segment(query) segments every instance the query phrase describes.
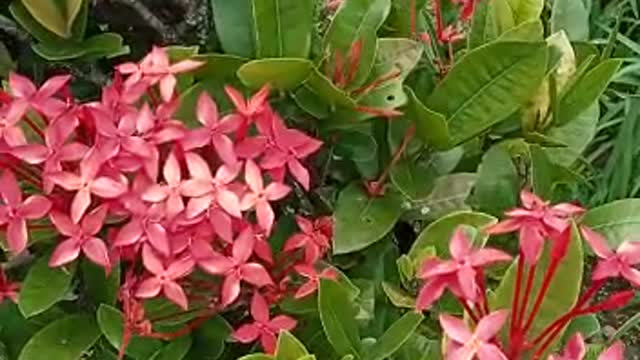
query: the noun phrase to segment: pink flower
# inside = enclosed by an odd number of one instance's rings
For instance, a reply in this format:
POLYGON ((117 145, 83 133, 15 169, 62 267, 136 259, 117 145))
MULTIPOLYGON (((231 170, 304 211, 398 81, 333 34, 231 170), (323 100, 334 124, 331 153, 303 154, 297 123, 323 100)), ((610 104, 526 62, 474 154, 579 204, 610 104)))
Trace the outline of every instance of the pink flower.
POLYGON ((33 195, 23 201, 22 198, 22 193, 14 174, 9 170, 5 170, 0 180, 0 191, 4 205, 0 206, 0 225, 7 225, 7 242, 10 250, 15 254, 20 253, 27 247, 28 238, 27 225, 27 220, 34 220, 44 217, 49 211, 51 207, 51 202, 43 196, 39 195, 33 195))
POLYGON ((136 292, 136 296, 140 298, 152 298, 158 295, 162 291, 165 297, 186 311, 188 308, 188 300, 183 288, 175 281, 184 277, 190 273, 194 266, 193 260, 189 256, 174 260, 167 266, 164 266, 162 261, 149 246, 144 246, 142 253, 143 263, 146 269, 153 274, 153 275, 140 283, 137 288, 136 292))
POLYGON ((602 353, 601 354, 598 358, 598 360, 624 360, 624 345, 621 341, 617 341, 610 347, 602 353))
POLYGON ((587 227, 582 227, 581 230, 583 237, 593 250, 596 255, 601 259, 597 264, 592 275, 593 280, 600 280, 622 276, 635 286, 640 287, 640 272, 632 266, 640 264, 640 243, 634 242, 623 242, 615 252, 608 247, 605 237, 587 227))
POLYGON ((323 270, 319 273, 317 271, 313 266, 303 264, 294 266, 294 270, 298 273, 309 280, 301 286, 299 288, 294 295, 295 298, 298 299, 308 296, 316 292, 319 285, 320 279, 326 279, 337 280, 338 274, 334 268, 328 267, 323 270))
POLYGON ((290 252, 302 248, 304 249, 305 259, 305 263, 312 264, 319 260, 330 247, 330 240, 332 236, 333 221, 331 217, 323 217, 318 219, 313 222, 297 214, 296 221, 301 232, 293 235, 287 240, 284 246, 284 251, 290 252), (330 232, 327 234, 327 229, 330 232))
POLYGON ((54 172, 49 175, 51 181, 69 191, 76 191, 71 206, 71 219, 74 223, 78 223, 91 203, 91 193, 100 197, 109 199, 116 198, 124 194, 127 190, 127 184, 105 176, 98 176, 102 162, 99 154, 92 148, 80 162, 80 174, 63 171, 54 172))
POLYGON ((269 314, 269 307, 264 297, 256 292, 252 298, 250 312, 254 322, 249 324, 244 324, 234 331, 232 335, 236 340, 242 343, 250 343, 259 339, 262 347, 266 353, 272 354, 275 352, 277 337, 280 331, 284 330, 291 331, 297 324, 296 320, 286 315, 279 315, 270 319, 269 314))
MULTIPOLYGON (((182 179, 180 165, 174 153, 171 151, 166 160, 163 169, 163 174, 166 184, 152 184, 142 195, 143 200, 155 203, 165 203, 167 216, 171 218, 181 212, 184 208, 184 204, 182 196, 185 195, 186 188, 182 179)), ((190 188, 192 192, 197 189, 190 188)))
POLYGON ((527 190, 523 190, 520 195, 523 207, 511 210, 505 213, 509 218, 496 224, 491 226, 485 230, 489 234, 501 234, 513 232, 519 229, 520 237, 520 249, 526 262, 531 265, 537 263, 543 250, 545 237, 551 237, 563 233, 570 224, 570 217, 583 213, 584 209, 575 205, 567 203, 563 203, 552 206, 527 190))
POLYGON ((130 221, 119 230, 114 242, 114 246, 118 247, 129 246, 141 243, 149 243, 152 247, 163 255, 168 256, 171 252, 170 243, 165 229, 162 223, 165 218, 165 211, 164 204, 157 204, 149 205, 137 200, 131 200, 124 205, 132 214, 130 221))
POLYGON ((85 216, 79 224, 72 221, 67 215, 55 210, 51 211, 50 216, 51 221, 59 232, 68 238, 60 243, 53 252, 49 262, 49 266, 54 267, 65 265, 77 259, 81 251, 93 262, 101 266, 107 270, 111 269, 111 264, 106 246, 100 238, 96 237, 103 225, 108 209, 107 205, 101 205, 90 212, 85 216))
POLYGON ((276 114, 272 114, 271 119, 273 130, 273 139, 274 146, 267 149, 260 164, 262 168, 270 170, 280 169, 284 172, 285 166, 295 179, 302 185, 305 190, 309 190, 310 184, 310 178, 308 170, 302 164, 299 160, 307 157, 318 150, 322 146, 322 142, 308 136, 299 130, 286 128, 282 120, 276 114))
POLYGON ((13 302, 17 304, 18 300, 19 284, 17 283, 10 282, 6 276, 4 270, 0 267, 0 303, 1 305, 5 298, 7 298, 13 302))
POLYGON ((265 85, 249 99, 245 100, 242 94, 236 89, 230 86, 225 86, 225 91, 235 107, 237 112, 244 118, 248 120, 261 113, 269 107, 267 101, 270 91, 270 86, 265 85))
MULTIPOLYGON (((470 240, 465 233, 463 229, 459 226, 454 233, 449 246, 452 260, 445 261, 435 258, 425 261, 417 277, 423 279, 432 279, 445 276, 443 277, 455 276, 456 282, 465 298, 470 301, 475 302, 479 292, 479 288, 476 282, 477 274, 476 269, 499 262, 511 261, 511 256, 506 253, 499 250, 487 248, 473 249, 470 240)), ((420 309, 424 308, 426 301, 421 297, 426 296, 422 290, 416 303, 421 304, 420 309)))
POLYGON ((242 119, 236 116, 232 115, 219 119, 217 106, 208 94, 203 92, 198 99, 197 108, 197 119, 204 127, 194 130, 184 141, 185 150, 190 150, 195 148, 199 148, 211 143, 222 161, 229 165, 235 165, 237 161, 233 143, 227 134, 236 131, 241 124, 242 119))
POLYGON ((166 102, 170 101, 173 95, 177 81, 176 75, 194 70, 204 64, 200 61, 184 60, 174 64, 170 64, 169 58, 165 49, 160 47, 154 46, 152 50, 139 64, 127 63, 118 66, 118 70, 123 74, 131 74, 132 76, 127 80, 126 85, 130 86, 140 81, 147 82, 150 86, 159 83, 160 92, 162 99, 166 102))
POLYGON ((19 118, 25 114, 29 107, 31 107, 42 114, 52 118, 56 117, 66 109, 66 103, 54 97, 61 89, 67 85, 71 77, 67 75, 50 77, 38 90, 30 79, 12 72, 9 76, 9 85, 12 91, 15 101, 11 106, 17 108, 16 112, 19 118))
POLYGON ((255 208, 259 225, 269 234, 275 218, 274 213, 269 202, 279 200, 285 197, 291 190, 287 185, 276 182, 272 182, 265 188, 261 172, 257 165, 251 160, 247 160, 245 168, 245 180, 250 190, 242 199, 240 205, 241 209, 244 210, 255 208))
POLYGON ((11 147, 22 145, 26 144, 26 139, 22 130, 18 124, 21 119, 22 109, 15 106, 5 106, 0 109, 0 139, 4 140, 5 143, 11 147))
POLYGON ((140 137, 134 135, 136 131, 136 123, 140 114, 134 113, 128 113, 120 117, 117 127, 113 121, 112 115, 99 108, 91 108, 91 113, 95 121, 97 132, 100 136, 98 143, 101 152, 106 159, 110 159, 119 154, 121 150, 142 158, 147 158, 151 156, 153 151, 150 144, 140 137))
POLYGON ((453 344, 449 347, 446 358, 449 360, 473 359, 475 357, 481 360, 507 360, 507 358, 500 348, 492 341, 494 339, 506 322, 509 312, 505 310, 500 310, 491 313, 481 319, 473 332, 468 329, 463 320, 447 315, 440 315, 440 323, 447 336, 452 340, 453 344))
POLYGON ((240 293, 240 287, 241 281, 245 281, 255 286, 260 287, 274 283, 269 274, 261 264, 248 261, 253 253, 256 239, 250 227, 246 227, 237 237, 232 246, 232 253, 230 257, 227 257, 217 254, 207 261, 203 261, 200 263, 203 268, 210 273, 216 275, 224 275, 225 278, 222 286, 221 297, 222 306, 226 307, 236 300, 240 293))
POLYGON ((582 360, 586 354, 586 350, 584 341, 580 333, 576 333, 567 343, 564 350, 561 355, 553 355, 549 356, 549 360, 582 360))

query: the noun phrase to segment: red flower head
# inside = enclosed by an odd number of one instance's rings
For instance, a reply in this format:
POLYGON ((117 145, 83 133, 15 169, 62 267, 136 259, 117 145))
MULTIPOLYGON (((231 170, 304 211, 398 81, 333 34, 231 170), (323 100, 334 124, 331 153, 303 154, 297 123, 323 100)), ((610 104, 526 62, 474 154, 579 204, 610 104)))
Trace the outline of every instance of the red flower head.
POLYGON ((609 248, 603 236, 587 227, 582 227, 581 231, 584 238, 596 254, 600 259, 595 268, 592 275, 593 280, 601 280, 609 278, 615 278, 621 276, 626 279, 636 287, 640 287, 640 271, 634 268, 635 265, 640 264, 640 243, 634 242, 625 242, 621 244, 615 252, 609 248))
POLYGON ((506 360, 508 359, 499 347, 494 341, 494 339, 504 325, 508 317, 509 312, 505 310, 500 310, 491 313, 480 320, 477 325, 474 332, 470 331, 463 320, 447 315, 440 315, 440 323, 447 336, 451 339, 451 343, 447 352, 447 360, 473 359, 476 358, 480 360, 506 360))

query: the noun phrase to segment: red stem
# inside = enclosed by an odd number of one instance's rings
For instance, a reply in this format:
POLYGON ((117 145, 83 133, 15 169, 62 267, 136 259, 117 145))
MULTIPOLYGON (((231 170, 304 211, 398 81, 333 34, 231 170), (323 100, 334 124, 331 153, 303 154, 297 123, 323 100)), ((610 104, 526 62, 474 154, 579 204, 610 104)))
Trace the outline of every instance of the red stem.
POLYGON ((389 175, 391 168, 398 162, 408 146, 415 133, 415 124, 412 123, 403 138, 401 144, 396 150, 390 162, 384 170, 380 177, 373 184, 369 192, 370 196, 371 195, 377 196, 382 195, 385 183, 389 175))
POLYGON ((487 289, 484 276, 484 271, 481 269, 478 274, 479 276, 478 282, 482 295, 481 310, 481 314, 487 315, 490 313, 487 296, 486 297, 487 291, 487 289))
POLYGON ((25 116, 24 119, 25 121, 34 132, 44 141, 45 137, 44 134, 40 128, 27 116, 25 116))
POLYGON ((417 12, 415 0, 411 0, 410 7, 411 5, 410 14, 410 29, 412 39, 417 37, 417 12))
POLYGON ((528 332, 532 325, 534 320, 540 309, 543 300, 546 294, 559 265, 559 261, 554 259, 547 270, 541 289, 539 290, 537 298, 532 311, 525 325, 523 333, 528 332))
POLYGON ((386 75, 385 75, 375 80, 370 83, 352 91, 351 94, 354 96, 358 96, 364 93, 366 93, 378 87, 384 83, 391 80, 395 79, 401 75, 401 71, 396 71, 386 75))
MULTIPOLYGON (((520 309, 519 308, 520 313, 518 317, 519 321, 517 328, 522 331, 522 335, 526 334, 526 330, 523 330, 523 323, 526 315, 526 311, 529 305, 529 300, 531 296, 534 279, 537 268, 537 264, 528 266, 528 273, 526 286, 520 309)), ((541 290, 538 293, 538 298, 540 298, 541 290)), ((534 307, 535 310, 535 304, 534 307)))
POLYGON ((467 303, 465 300, 459 297, 456 297, 457 299, 463 307, 465 311, 476 324, 479 322, 479 318, 473 310, 467 303))
POLYGON ((436 25, 436 32, 438 40, 439 42, 442 37, 442 34, 444 30, 443 22, 442 18, 441 5, 440 0, 433 0, 434 12, 435 19, 436 25))
POLYGON ((524 260, 521 252, 518 259, 514 296, 512 302, 512 309, 511 313, 512 315, 512 319, 510 329, 510 338, 513 338, 519 322, 518 316, 519 312, 519 308, 518 305, 520 300, 521 290, 521 284, 523 275, 524 267, 524 260))

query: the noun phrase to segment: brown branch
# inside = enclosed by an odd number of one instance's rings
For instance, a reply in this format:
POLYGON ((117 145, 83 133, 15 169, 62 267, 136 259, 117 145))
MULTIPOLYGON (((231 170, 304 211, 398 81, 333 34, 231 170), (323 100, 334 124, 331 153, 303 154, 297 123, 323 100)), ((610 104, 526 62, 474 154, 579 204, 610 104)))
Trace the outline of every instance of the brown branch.
POLYGON ((174 29, 168 26, 159 18, 146 6, 138 0, 112 0, 129 7, 136 11, 147 25, 153 29, 161 36, 164 43, 175 43, 178 39, 178 35, 174 29))

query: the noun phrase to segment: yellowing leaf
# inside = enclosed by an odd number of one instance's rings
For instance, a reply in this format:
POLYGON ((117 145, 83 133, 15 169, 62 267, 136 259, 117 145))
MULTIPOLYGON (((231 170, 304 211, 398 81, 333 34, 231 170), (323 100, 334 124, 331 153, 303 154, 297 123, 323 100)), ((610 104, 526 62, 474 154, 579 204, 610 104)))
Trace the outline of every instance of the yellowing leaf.
POLYGON ((72 25, 82 6, 83 0, 21 0, 24 6, 35 19, 48 30, 64 38, 70 38, 72 25))

